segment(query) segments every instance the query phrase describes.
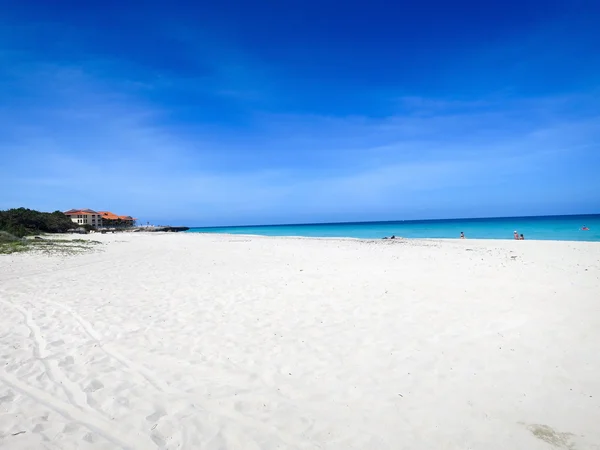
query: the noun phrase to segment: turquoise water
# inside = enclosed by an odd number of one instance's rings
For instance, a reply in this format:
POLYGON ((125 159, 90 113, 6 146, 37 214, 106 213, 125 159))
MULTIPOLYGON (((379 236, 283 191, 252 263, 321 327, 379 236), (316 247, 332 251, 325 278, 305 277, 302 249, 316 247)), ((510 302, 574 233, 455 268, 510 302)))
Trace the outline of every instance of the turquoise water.
POLYGON ((413 238, 458 238, 462 230, 467 238, 488 239, 513 239, 513 231, 524 234, 525 239, 544 240, 600 241, 600 214, 597 215, 559 216, 500 218, 433 220, 380 222, 282 225, 200 228, 191 228, 188 232, 238 234, 274 236, 331 237, 345 237, 371 239, 394 235, 398 237, 413 238), (588 227, 589 231, 580 230, 584 225, 588 227))

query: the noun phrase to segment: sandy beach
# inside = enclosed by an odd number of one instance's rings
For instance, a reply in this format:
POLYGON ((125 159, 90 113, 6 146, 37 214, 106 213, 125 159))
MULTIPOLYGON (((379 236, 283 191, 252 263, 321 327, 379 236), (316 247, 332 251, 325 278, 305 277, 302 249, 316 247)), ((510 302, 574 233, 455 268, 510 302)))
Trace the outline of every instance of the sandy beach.
POLYGON ((51 255, 32 253, 0 255, 0 447, 14 450, 37 449, 483 449, 487 450, 600 449, 600 243, 523 241, 330 240, 189 234, 124 233, 88 236, 103 242, 92 251, 78 255, 51 255))

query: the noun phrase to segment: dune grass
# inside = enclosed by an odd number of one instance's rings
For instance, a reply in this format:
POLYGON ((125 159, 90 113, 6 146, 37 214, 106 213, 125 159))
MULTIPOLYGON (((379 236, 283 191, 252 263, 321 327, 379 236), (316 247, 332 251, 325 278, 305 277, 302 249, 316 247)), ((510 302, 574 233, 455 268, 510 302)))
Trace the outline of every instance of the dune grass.
POLYGON ((96 247, 102 242, 92 240, 80 239, 55 239, 51 238, 33 239, 24 239, 16 238, 12 239, 7 236, 0 237, 0 254, 9 254, 32 251, 47 254, 55 254, 72 255, 96 251, 96 247))

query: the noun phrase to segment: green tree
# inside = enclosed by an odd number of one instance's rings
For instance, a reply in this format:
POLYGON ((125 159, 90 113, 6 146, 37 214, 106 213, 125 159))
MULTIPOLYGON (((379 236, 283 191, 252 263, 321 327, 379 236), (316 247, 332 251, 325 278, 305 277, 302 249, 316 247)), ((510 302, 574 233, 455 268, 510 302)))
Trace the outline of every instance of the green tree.
POLYGON ((51 213, 41 212, 24 208, 15 208, 4 211, 0 211, 0 230, 5 231, 19 237, 47 232, 50 233, 61 233, 76 227, 69 217, 58 211, 51 213))

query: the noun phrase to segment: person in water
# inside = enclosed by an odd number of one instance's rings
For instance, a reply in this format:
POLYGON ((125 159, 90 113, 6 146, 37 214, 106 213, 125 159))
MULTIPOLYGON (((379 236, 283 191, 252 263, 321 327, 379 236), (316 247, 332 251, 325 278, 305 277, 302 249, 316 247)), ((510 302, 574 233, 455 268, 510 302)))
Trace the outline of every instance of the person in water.
POLYGON ((584 225, 582 228, 583 231, 589 231, 589 228, 588 227, 584 225))
POLYGON ((514 238, 515 240, 519 240, 519 236, 516 230, 514 232, 514 238))
POLYGON ((520 234, 519 240, 524 240, 524 235, 522 234, 520 234))
POLYGON ((466 239, 465 238, 464 232, 461 232, 460 234, 460 238, 462 239, 466 239))

